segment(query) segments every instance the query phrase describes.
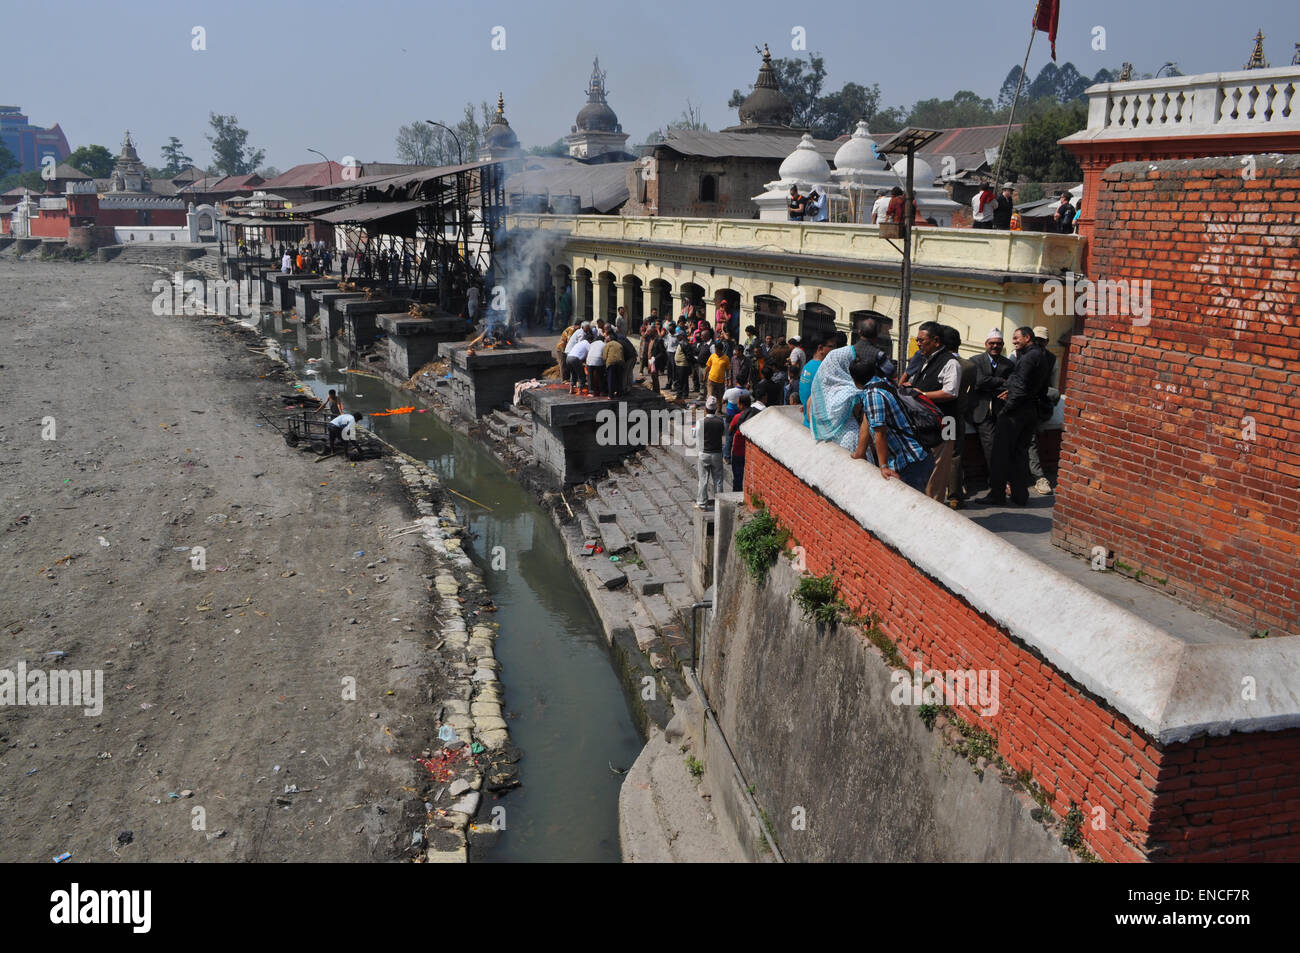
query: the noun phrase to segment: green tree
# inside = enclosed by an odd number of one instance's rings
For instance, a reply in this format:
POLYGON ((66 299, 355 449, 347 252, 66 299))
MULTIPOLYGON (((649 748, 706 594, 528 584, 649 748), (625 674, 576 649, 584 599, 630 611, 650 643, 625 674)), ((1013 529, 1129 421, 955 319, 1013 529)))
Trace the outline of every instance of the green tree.
POLYGON ((865 120, 872 131, 876 131, 882 116, 880 109, 881 92, 878 83, 868 87, 849 81, 839 91, 818 97, 812 132, 815 137, 823 139, 834 139, 841 135, 852 133, 858 121, 865 120))
POLYGON ((111 175, 115 162, 115 158, 106 147, 99 145, 89 145, 80 147, 72 152, 66 160, 67 164, 93 178, 106 178, 111 175))
POLYGON ((563 138, 559 138, 550 144, 543 146, 533 146, 526 150, 527 154, 538 156, 566 156, 569 154, 568 147, 563 138))
POLYGON ((395 149, 397 160, 403 163, 434 166, 446 164, 445 148, 440 139, 449 138, 444 130, 422 121, 415 121, 399 127, 395 139, 395 149))
POLYGON ((906 125, 935 129, 944 129, 971 126, 988 125, 1006 121, 1006 110, 997 110, 991 100, 981 98, 971 90, 960 90, 951 99, 943 100, 937 98, 918 101, 913 107, 906 120, 906 125))
POLYGON ((15 171, 0 179, 0 191, 8 191, 13 188, 24 187, 36 192, 44 192, 47 184, 38 171, 20 172, 15 171))
POLYGON ((206 137, 213 149, 213 168, 226 175, 245 175, 254 171, 263 161, 265 153, 262 149, 253 150, 247 145, 248 131, 239 126, 237 116, 210 113, 210 122, 213 132, 206 137))
POLYGON ((21 168, 21 162, 13 154, 4 143, 0 140, 0 177, 6 177, 11 173, 21 168))
POLYGON ((163 172, 165 176, 175 176, 192 165, 194 160, 184 152, 184 148, 180 140, 174 136, 170 136, 167 144, 162 147, 161 154, 164 161, 163 172))
POLYGON ((485 135, 495 116, 495 111, 487 101, 481 101, 479 109, 481 121, 476 119, 473 105, 470 101, 465 104, 463 118, 454 127, 464 151, 464 161, 472 162, 483 145, 485 135))
POLYGON ((1087 105, 1081 101, 1064 104, 1038 104, 1019 132, 1012 135, 1008 141, 1003 166, 1004 178, 1025 182, 1082 182, 1083 174, 1077 159, 1058 144, 1059 140, 1086 127, 1087 121, 1087 105))

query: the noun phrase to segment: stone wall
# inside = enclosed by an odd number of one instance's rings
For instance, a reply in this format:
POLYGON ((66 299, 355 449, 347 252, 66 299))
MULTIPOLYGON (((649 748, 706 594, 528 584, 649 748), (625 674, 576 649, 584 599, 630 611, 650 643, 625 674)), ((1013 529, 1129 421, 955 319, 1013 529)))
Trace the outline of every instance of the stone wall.
POLYGON ((1070 389, 1053 535, 1055 543, 1080 554, 1100 545, 1128 570, 1237 626, 1300 634, 1300 601, 1295 596, 1300 567, 1300 377, 1295 370, 1300 356, 1300 249, 1300 157, 1277 155, 1119 164, 1103 173, 1090 252, 1092 278, 1150 283, 1152 308, 1147 323, 1129 313, 1093 313, 1071 341, 1070 389))
MULTIPOLYGON (((776 842, 787 862, 1037 862, 1070 860, 1070 852, 1031 815, 1034 805, 991 771, 980 773, 951 749, 942 732, 926 729, 915 707, 892 704, 890 667, 856 630, 846 625, 829 629, 806 623, 790 595, 799 577, 788 560, 778 559, 763 585, 754 584, 732 548, 719 570, 718 612, 706 640, 702 668, 705 691, 758 803, 771 820, 776 842)), ((730 790, 719 739, 705 730, 704 761, 713 768, 715 795, 753 860, 764 860, 764 852, 746 820, 749 813, 739 791, 730 790)))

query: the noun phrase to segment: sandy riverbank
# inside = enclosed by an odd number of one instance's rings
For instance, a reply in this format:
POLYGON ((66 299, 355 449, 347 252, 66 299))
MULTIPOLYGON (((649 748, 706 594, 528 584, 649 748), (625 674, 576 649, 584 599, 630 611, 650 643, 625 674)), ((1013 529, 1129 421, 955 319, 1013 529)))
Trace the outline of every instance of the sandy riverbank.
POLYGON ((128 265, 21 262, 0 256, 0 407, 0 581, 0 668, 103 670, 103 711, 90 718, 79 707, 0 706, 0 861, 43 861, 69 850, 77 860, 385 860, 411 855, 411 832, 424 826, 418 769, 412 761, 436 730, 428 698, 445 686, 426 643, 429 556, 414 535, 387 542, 385 533, 413 516, 391 461, 324 461, 289 449, 256 413, 281 407, 274 395, 290 391, 271 362, 249 351, 240 333, 204 318, 155 317, 150 311, 152 271, 128 265), (193 546, 205 547, 205 570, 191 568, 193 546), (54 440, 42 439, 42 421, 54 417, 54 440))

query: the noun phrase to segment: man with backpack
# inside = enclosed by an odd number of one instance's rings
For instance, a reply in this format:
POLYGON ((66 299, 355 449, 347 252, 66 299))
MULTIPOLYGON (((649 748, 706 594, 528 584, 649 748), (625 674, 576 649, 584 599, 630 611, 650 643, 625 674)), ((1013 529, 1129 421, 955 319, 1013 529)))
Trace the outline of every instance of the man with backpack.
POLYGON ((920 442, 891 382, 881 375, 878 364, 875 368, 856 358, 850 365, 849 372, 855 385, 863 390, 863 411, 857 447, 852 455, 853 459, 870 459, 880 470, 882 477, 888 480, 897 477, 910 487, 923 492, 934 468, 933 460, 920 442))
POLYGON ((930 498, 942 503, 946 502, 957 441, 958 398, 960 393, 961 368, 956 355, 944 345, 944 327, 935 321, 927 321, 920 326, 917 333, 918 348, 924 359, 919 369, 912 379, 912 384, 921 396, 936 404, 944 416, 943 440, 935 450, 934 466, 925 491, 930 498))

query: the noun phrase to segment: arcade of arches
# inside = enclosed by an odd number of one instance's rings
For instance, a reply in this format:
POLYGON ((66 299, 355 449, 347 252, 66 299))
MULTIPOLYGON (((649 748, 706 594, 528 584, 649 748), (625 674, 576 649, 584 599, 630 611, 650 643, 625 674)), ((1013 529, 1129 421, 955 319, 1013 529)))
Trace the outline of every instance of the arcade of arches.
MULTIPOLYGON (((824 253, 811 258, 740 246, 703 248, 665 242, 567 235, 554 243, 547 263, 556 293, 570 286, 575 319, 615 318, 618 306, 624 307, 634 326, 654 309, 661 315, 681 314, 687 303, 708 305, 710 319, 716 303, 726 299, 733 314, 739 310, 741 328, 754 324, 759 334, 823 336, 836 329, 848 330, 858 318, 873 314, 896 318, 899 312, 899 264, 896 251, 889 245, 877 260, 845 254, 842 261, 824 253)), ((999 328, 1008 340, 1015 327, 1046 325, 1051 333, 1052 348, 1061 354, 1057 339, 1072 328, 1071 316, 1046 314, 1043 280, 1061 273, 1056 261, 1044 253, 1036 259, 1019 248, 1007 254, 998 235, 987 241, 977 232, 962 230, 960 256, 951 267, 917 267, 914 273, 910 327, 931 319, 957 328, 963 336, 963 352, 980 353, 990 328, 999 328)), ((531 222, 516 220, 512 227, 527 227, 531 222)))

